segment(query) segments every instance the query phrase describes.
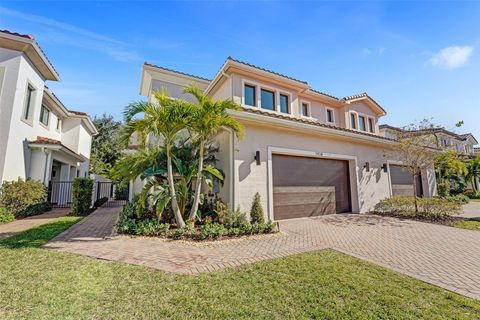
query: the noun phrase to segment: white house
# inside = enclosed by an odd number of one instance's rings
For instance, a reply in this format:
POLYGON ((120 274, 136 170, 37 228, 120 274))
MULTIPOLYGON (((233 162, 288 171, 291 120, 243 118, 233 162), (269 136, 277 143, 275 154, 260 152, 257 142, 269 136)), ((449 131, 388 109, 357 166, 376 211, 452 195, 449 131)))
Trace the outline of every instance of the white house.
POLYGON ((46 185, 51 181, 71 181, 74 177, 87 176, 88 172, 92 137, 97 131, 91 120, 86 113, 68 110, 46 85, 46 80, 59 81, 59 75, 44 53, 31 35, 23 35, 3 30, 0 34, 0 182, 15 180, 19 178, 41 181, 46 185))

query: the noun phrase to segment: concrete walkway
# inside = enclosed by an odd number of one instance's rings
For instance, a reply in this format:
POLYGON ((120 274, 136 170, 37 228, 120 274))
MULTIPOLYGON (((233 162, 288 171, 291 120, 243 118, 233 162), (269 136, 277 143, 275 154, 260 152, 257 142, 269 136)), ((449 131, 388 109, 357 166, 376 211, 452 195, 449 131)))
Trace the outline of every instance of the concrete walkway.
POLYGON ((460 229, 438 225, 369 215, 336 215, 287 221, 281 222, 281 234, 206 243, 193 243, 149 238, 118 236, 106 239, 112 233, 120 208, 100 208, 89 217, 58 236, 43 247, 104 259, 142 265, 170 272, 193 273, 210 271, 299 253, 327 248, 331 248, 377 264, 424 281, 467 296, 480 299, 480 232, 460 229))
POLYGON ((71 208, 55 208, 50 211, 40 215, 30 217, 23 219, 18 220, 5 224, 0 224, 0 240, 4 239, 18 233, 32 228, 41 225, 48 223, 59 217, 65 216, 69 214, 71 208))
POLYGON ((471 202, 463 206, 463 213, 459 216, 461 217, 478 220, 480 221, 480 202, 476 201, 471 201, 471 202))

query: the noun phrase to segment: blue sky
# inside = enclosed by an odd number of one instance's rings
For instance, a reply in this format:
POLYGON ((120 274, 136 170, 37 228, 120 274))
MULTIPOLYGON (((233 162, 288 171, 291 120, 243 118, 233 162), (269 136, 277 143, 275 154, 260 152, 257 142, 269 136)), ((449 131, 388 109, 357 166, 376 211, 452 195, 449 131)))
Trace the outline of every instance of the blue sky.
POLYGON ((3 0, 0 5, 0 27, 22 33, 33 34, 60 74, 62 82, 48 84, 70 109, 85 111, 92 115, 108 112, 120 119, 123 107, 130 102, 139 99, 139 87, 141 67, 144 61, 211 78, 229 55, 239 59, 307 81, 313 88, 340 97, 366 91, 389 111, 381 122, 399 126, 427 118, 452 130, 456 121, 465 120, 465 125, 456 132, 473 132, 480 141, 480 11, 480 3, 468 2, 421 2, 285 2, 266 1, 206 2, 149 2, 145 1, 127 2, 64 1, 60 2, 11 2, 3 0))

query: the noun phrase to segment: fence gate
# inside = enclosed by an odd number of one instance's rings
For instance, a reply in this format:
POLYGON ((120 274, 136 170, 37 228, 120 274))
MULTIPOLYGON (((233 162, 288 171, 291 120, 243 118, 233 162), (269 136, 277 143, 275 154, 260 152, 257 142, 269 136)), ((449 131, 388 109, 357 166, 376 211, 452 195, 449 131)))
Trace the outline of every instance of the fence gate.
MULTIPOLYGON (((120 206, 125 204, 129 198, 129 186, 119 186, 112 182, 101 182, 99 181, 94 183, 92 194, 92 207, 107 206, 120 206)), ((72 199, 72 191, 73 181, 50 181, 48 189, 47 201, 51 203, 53 207, 62 207, 66 208, 71 207, 72 199)))

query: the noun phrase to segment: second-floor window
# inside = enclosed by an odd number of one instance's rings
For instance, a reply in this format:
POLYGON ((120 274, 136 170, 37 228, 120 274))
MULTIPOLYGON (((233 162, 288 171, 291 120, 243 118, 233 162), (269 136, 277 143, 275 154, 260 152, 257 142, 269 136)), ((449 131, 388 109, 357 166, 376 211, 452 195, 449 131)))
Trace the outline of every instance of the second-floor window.
POLYGON ((244 89, 245 105, 254 106, 256 106, 256 89, 254 86, 246 85, 245 84, 244 89))
POLYGON ((50 112, 50 110, 43 105, 42 105, 40 113, 40 121, 43 125, 48 126, 49 122, 50 112))
POLYGON ((334 123, 334 111, 331 109, 327 109, 326 112, 326 119, 328 123, 334 123))
POLYGON ((375 131, 374 122, 372 118, 369 118, 368 121, 369 127, 369 131, 372 133, 376 132, 375 131))
POLYGON ((31 118, 32 111, 34 102, 34 98, 35 90, 31 85, 28 85, 26 94, 25 101, 23 116, 22 116, 24 120, 30 120, 31 118))
POLYGON ((366 131, 366 118, 363 116, 359 116, 359 129, 362 131, 366 131))
POLYGON ((287 95, 280 94, 280 112, 285 113, 289 113, 289 100, 287 95))
POLYGON ((263 89, 261 89, 261 108, 271 110, 275 110, 275 97, 274 99, 275 94, 274 92, 263 89))
POLYGON ((301 105, 301 115, 305 117, 310 117, 310 111, 309 104, 304 102, 301 105))
POLYGON ((357 119, 355 114, 353 113, 351 113, 350 116, 350 125, 351 129, 357 129, 357 119))

